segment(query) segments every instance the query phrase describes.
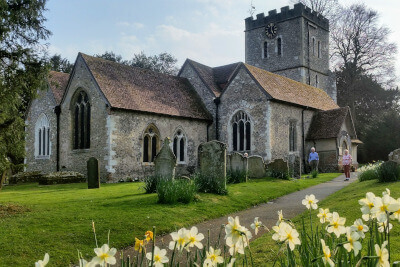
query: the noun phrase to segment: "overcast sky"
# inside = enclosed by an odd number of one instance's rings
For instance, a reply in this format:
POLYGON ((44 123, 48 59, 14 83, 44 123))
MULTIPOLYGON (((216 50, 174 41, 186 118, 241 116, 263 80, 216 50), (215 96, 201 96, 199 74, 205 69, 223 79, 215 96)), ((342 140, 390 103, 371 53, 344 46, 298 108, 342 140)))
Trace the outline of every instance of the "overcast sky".
MULTIPOLYGON (((244 19, 249 16, 250 0, 136 0, 49 0, 47 6, 48 10, 45 15, 48 20, 46 26, 53 34, 48 41, 51 55, 55 53, 60 54, 73 63, 79 51, 91 55, 112 51, 126 59, 131 59, 134 54, 142 51, 149 56, 163 52, 167 52, 177 57, 179 67, 187 57, 210 66, 216 66, 244 60, 244 19)), ((367 5, 379 12, 381 23, 389 27, 391 31, 390 40, 397 43, 400 49, 400 26, 400 4, 400 0, 363 0, 367 5)), ((274 9, 279 11, 281 7, 288 5, 292 7, 288 0, 252 0, 256 10, 254 15, 274 9)), ((400 57, 398 54, 396 62, 398 76, 400 76, 400 57)), ((338 0, 343 4, 349 4, 359 2, 355 0, 338 0)))

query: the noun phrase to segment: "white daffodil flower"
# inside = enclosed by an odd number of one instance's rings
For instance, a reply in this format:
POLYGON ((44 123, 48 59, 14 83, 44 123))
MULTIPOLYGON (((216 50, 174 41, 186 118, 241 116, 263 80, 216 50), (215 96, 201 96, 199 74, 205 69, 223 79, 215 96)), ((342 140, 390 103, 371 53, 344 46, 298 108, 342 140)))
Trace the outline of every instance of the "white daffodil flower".
POLYGON ((255 217, 254 221, 255 222, 251 224, 251 228, 254 229, 255 233, 256 236, 258 233, 258 227, 259 229, 262 225, 262 222, 258 220, 259 218, 260 217, 255 217))
POLYGON ((329 247, 325 245, 325 241, 322 239, 321 238, 321 243, 324 256, 323 255, 322 259, 325 265, 328 264, 332 267, 336 265, 335 264, 332 260, 331 257, 331 253, 329 247))
MULTIPOLYGON (((390 219, 394 220, 398 220, 400 223, 400 209, 397 209, 399 210, 392 212, 394 213, 390 215, 390 219)), ((397 202, 400 203, 400 198, 399 199, 398 197, 397 202)))
POLYGON ((154 247, 154 251, 153 253, 151 252, 146 253, 146 257, 151 263, 152 257, 152 255, 154 255, 153 264, 154 267, 163 267, 164 265, 164 263, 168 263, 169 260, 167 256, 166 257, 167 252, 165 249, 161 249, 161 251, 158 246, 156 246, 154 247))
POLYGON ((330 233, 335 233, 335 235, 339 238, 341 234, 345 234, 346 233, 346 229, 344 225, 346 220, 346 218, 342 217, 341 218, 337 212, 333 212, 332 215, 332 216, 329 220, 329 224, 327 227, 327 232, 330 233))
POLYGON ((300 245, 301 243, 298 232, 294 229, 288 224, 284 222, 282 222, 279 226, 275 226, 274 225, 273 230, 277 232, 271 237, 275 240, 287 243, 288 244, 290 249, 293 251, 296 245, 300 245))
POLYGON ((112 265, 116 263, 116 258, 113 256, 116 254, 117 250, 114 248, 109 248, 108 244, 104 244, 101 248, 95 248, 94 251, 95 252, 97 256, 92 259, 92 261, 94 265, 98 264, 101 265, 110 264, 112 265))
POLYGON ((228 223, 225 227, 225 230, 226 234, 225 239, 231 239, 231 244, 235 244, 239 241, 241 241, 243 235, 246 239, 251 239, 252 235, 250 231, 245 227, 240 225, 239 218, 237 215, 235 218, 231 217, 228 217, 228 223))
POLYGON ((369 231, 369 227, 363 223, 362 219, 357 219, 351 227, 350 227, 352 231, 354 231, 358 233, 361 238, 365 238, 365 232, 367 232, 369 231))
POLYGON ((229 253, 233 256, 237 253, 241 254, 245 254, 244 253, 245 246, 246 248, 248 244, 246 240, 242 237, 241 241, 236 242, 235 244, 232 243, 232 239, 230 238, 229 237, 226 241, 226 244, 229 248, 229 253))
POLYGON ((221 254, 221 250, 219 249, 214 250, 213 247, 210 246, 209 251, 206 252, 206 259, 204 262, 203 266, 206 267, 217 267, 218 264, 223 262, 224 261, 222 256, 220 256, 221 254))
POLYGON ((375 250, 376 254, 379 258, 379 260, 376 266, 379 267, 390 267, 389 258, 389 254, 387 249, 385 248, 388 242, 386 241, 384 241, 381 248, 378 244, 375 244, 375 250))
POLYGON ((305 199, 302 200, 302 204, 306 206, 307 209, 317 209, 318 207, 318 205, 316 204, 318 201, 312 193, 311 195, 307 195, 306 194, 305 199))
POLYGON ((187 250, 190 250, 188 249, 195 246, 199 249, 203 249, 203 244, 200 242, 204 239, 204 235, 202 233, 198 233, 198 228, 195 226, 193 226, 188 233, 188 244, 186 247, 187 250))
POLYGON ((318 212, 317 216, 320 220, 320 224, 321 222, 322 224, 327 222, 332 215, 333 214, 329 212, 329 209, 325 209, 319 208, 319 214, 318 212))
POLYGON ((276 224, 277 225, 279 225, 283 220, 283 214, 282 210, 281 210, 277 212, 278 214, 278 220, 276 224))
POLYGON ((95 263, 94 265, 93 262, 89 262, 84 259, 80 259, 79 262, 79 267, 95 267, 95 263))
POLYGON ((385 194, 382 198, 378 197, 375 197, 373 202, 374 206, 371 210, 371 213, 375 215, 378 221, 379 222, 383 222, 387 220, 387 212, 394 212, 400 209, 400 203, 399 203, 394 199, 387 194, 385 194))
POLYGON ((383 222, 378 222, 378 231, 382 233, 385 232, 385 227, 386 229, 386 233, 389 233, 390 231, 393 227, 393 226, 390 222, 388 227, 387 225, 387 221, 383 222))
POLYGON ((49 254, 47 253, 46 252, 43 260, 39 260, 36 262, 35 263, 35 267, 43 267, 47 265, 49 261, 49 254))
POLYGON ((169 244, 169 249, 172 250, 174 250, 176 243, 176 247, 178 250, 182 250, 189 241, 189 232, 187 229, 183 228, 177 231, 179 232, 174 232, 170 234, 172 238, 172 242, 171 240, 169 244))
POLYGON ((357 232, 352 231, 350 227, 347 227, 346 230, 347 243, 346 243, 342 246, 349 252, 351 252, 351 250, 354 250, 354 255, 357 256, 362 247, 361 243, 358 241, 360 237, 357 232))
POLYGON ((362 216, 363 220, 368 221, 369 221, 370 217, 373 218, 375 217, 371 214, 371 210, 374 206, 373 202, 376 196, 371 192, 367 192, 369 193, 366 193, 366 198, 361 199, 358 201, 361 206, 361 211, 363 214, 362 216))

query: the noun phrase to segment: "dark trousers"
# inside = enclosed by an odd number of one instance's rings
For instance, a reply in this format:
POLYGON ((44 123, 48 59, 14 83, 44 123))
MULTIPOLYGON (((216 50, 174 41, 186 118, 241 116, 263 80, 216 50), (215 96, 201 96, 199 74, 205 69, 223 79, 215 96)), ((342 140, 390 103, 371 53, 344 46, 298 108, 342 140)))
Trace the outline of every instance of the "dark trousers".
POLYGON ((344 171, 346 178, 350 178, 350 165, 343 165, 344 169, 344 171))
POLYGON ((318 171, 318 165, 319 161, 317 160, 311 160, 310 163, 311 171, 316 170, 318 171))

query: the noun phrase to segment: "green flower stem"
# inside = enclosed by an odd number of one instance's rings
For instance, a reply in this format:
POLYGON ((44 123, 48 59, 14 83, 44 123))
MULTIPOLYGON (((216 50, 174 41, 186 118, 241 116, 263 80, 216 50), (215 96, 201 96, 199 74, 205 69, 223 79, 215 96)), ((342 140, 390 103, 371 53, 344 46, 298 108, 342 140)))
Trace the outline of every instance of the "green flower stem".
POLYGON ((312 219, 311 208, 310 206, 309 214, 310 220, 311 234, 311 240, 313 244, 313 232, 312 219))
POLYGON ((153 240, 152 249, 151 264, 150 266, 153 266, 154 262, 154 252, 155 248, 156 236, 156 228, 157 227, 153 226, 153 240))

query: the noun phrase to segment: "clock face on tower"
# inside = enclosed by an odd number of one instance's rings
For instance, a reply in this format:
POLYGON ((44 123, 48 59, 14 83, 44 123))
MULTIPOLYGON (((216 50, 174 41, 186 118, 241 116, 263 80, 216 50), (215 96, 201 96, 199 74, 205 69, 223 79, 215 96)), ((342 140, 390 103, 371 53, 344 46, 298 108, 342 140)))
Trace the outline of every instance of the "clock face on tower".
POLYGON ((275 36, 277 32, 277 26, 273 23, 272 22, 268 24, 265 29, 265 32, 268 38, 272 38, 275 37, 275 36))

